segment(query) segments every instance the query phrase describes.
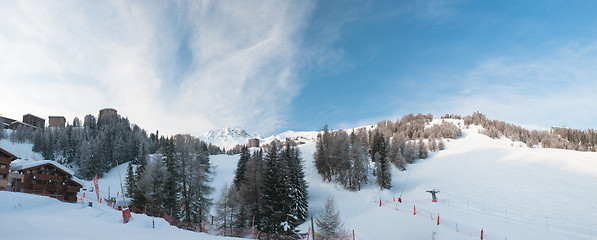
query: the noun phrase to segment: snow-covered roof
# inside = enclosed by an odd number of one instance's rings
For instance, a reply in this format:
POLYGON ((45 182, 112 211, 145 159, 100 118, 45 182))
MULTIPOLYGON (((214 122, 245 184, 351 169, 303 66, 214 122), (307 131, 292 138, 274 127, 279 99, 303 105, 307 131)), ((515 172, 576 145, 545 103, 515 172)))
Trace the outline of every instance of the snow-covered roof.
POLYGON ((12 162, 11 161, 10 170, 13 171, 17 171, 30 168, 39 166, 47 164, 50 164, 63 171, 71 175, 71 176, 74 175, 74 172, 66 167, 60 164, 55 161, 50 160, 34 161, 29 161, 20 159, 12 162))

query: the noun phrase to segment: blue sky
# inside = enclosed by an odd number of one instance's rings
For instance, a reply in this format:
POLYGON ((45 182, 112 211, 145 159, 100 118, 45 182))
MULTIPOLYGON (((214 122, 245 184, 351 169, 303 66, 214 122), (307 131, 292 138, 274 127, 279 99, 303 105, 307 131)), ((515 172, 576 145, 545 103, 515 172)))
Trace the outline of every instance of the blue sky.
POLYGON ((0 115, 19 119, 25 112, 42 116, 63 115, 70 119, 96 113, 100 108, 112 107, 149 131, 159 130, 167 134, 184 132, 198 135, 213 128, 236 127, 264 135, 290 130, 318 130, 325 124, 335 129, 371 124, 383 119, 394 120, 407 113, 431 113, 437 116, 447 113, 466 115, 478 110, 493 119, 503 120, 531 128, 544 128, 563 125, 582 129, 595 128, 597 93, 597 30, 597 3, 586 1, 224 1, 153 1, 145 2, 108 0, 98 3, 75 1, 41 1, 37 2, 3 1, 0 8, 0 84, 4 92, 0 96, 0 115))

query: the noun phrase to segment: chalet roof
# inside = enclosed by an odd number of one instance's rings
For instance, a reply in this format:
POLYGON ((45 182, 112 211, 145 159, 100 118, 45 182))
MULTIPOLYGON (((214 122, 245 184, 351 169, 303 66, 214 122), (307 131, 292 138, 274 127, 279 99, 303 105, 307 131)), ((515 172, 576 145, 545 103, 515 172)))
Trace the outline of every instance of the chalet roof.
POLYGON ((12 160, 18 159, 18 157, 14 155, 2 148, 0 148, 0 152, 1 152, 9 156, 11 159, 12 160))
POLYGON ((18 171, 25 170, 37 167, 44 165, 51 165, 55 167, 59 170, 65 173, 70 177, 74 175, 73 171, 58 163, 54 161, 48 160, 36 161, 16 160, 11 163, 10 168, 11 171, 18 171))

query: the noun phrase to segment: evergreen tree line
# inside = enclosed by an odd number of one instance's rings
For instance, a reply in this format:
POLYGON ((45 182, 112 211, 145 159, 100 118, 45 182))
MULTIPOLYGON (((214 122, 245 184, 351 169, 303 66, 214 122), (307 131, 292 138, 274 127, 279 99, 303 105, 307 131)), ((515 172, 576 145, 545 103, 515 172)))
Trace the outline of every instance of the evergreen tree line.
POLYGON ((224 189, 216 204, 216 218, 219 225, 222 229, 235 228, 250 228, 253 224, 262 232, 277 234, 295 234, 295 228, 306 220, 308 205, 308 199, 307 184, 304 178, 303 165, 299 149, 293 146, 288 139, 284 145, 277 140, 250 154, 246 146, 242 147, 233 182, 230 187, 224 189))
POLYGON ((444 137, 454 139, 462 135, 459 127, 451 123, 443 121, 439 124, 428 126, 432 119, 433 115, 409 114, 396 121, 380 121, 376 127, 364 127, 353 130, 349 136, 344 130, 330 131, 326 125, 317 138, 314 156, 316 169, 325 181, 337 182, 347 189, 360 190, 361 184, 368 183, 368 175, 371 167, 377 183, 381 188, 391 189, 391 169, 389 162, 402 170, 406 170, 406 164, 412 164, 418 159, 424 159, 428 157, 428 152, 445 149, 444 137), (373 162, 373 168, 369 165, 373 162))
MULTIPOLYGON (((159 132, 149 134, 138 126, 130 123, 128 119, 116 114, 104 114, 97 119, 89 114, 82 124, 78 118, 74 119, 72 124, 67 124, 66 128, 54 128, 50 127, 35 131, 31 128, 20 126, 10 135, 10 140, 18 143, 29 142, 33 143, 33 151, 41 153, 44 159, 55 160, 70 167, 77 167, 77 177, 88 180, 92 179, 96 173, 100 177, 112 168, 120 164, 131 161, 137 165, 142 153, 140 148, 145 148, 146 154, 154 154, 161 148, 159 132)), ((224 151, 216 146, 208 144, 208 153, 219 154, 224 151)))
POLYGON ((210 162, 207 144, 189 135, 180 135, 175 138, 163 138, 159 141, 160 146, 156 154, 149 156, 143 147, 137 166, 129 161, 126 182, 127 197, 132 198, 131 206, 153 214, 166 213, 184 221, 196 223, 209 220, 210 209, 213 204, 213 200, 209 196, 214 189, 209 185, 213 172, 210 162))
POLYGON ((567 128, 557 128, 557 131, 535 130, 531 131, 516 125, 507 123, 503 121, 491 120, 487 119, 486 116, 478 112, 464 118, 464 122, 466 126, 473 125, 479 125, 483 127, 482 133, 492 138, 498 138, 504 136, 513 141, 520 141, 526 144, 528 147, 539 146, 546 148, 552 148, 573 150, 580 151, 596 151, 597 139, 597 133, 594 129, 582 130, 567 128))

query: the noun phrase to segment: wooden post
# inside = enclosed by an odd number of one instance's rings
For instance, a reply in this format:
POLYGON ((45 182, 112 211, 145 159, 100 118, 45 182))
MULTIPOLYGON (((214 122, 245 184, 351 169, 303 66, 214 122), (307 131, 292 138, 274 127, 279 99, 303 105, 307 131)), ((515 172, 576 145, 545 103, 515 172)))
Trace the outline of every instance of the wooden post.
POLYGON ((355 240, 355 236, 354 229, 352 231, 353 240, 355 240))

